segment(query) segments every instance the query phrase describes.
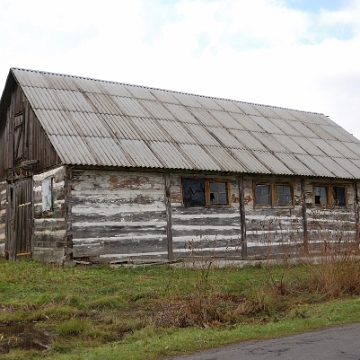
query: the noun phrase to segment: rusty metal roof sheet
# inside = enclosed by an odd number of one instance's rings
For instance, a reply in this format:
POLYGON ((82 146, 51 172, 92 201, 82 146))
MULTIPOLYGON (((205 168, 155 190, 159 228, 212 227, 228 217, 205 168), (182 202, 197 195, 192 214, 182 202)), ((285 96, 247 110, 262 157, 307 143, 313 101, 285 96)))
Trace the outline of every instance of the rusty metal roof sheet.
POLYGON ((360 141, 322 114, 247 103, 132 85, 51 73, 11 68, 10 73, 23 90, 42 126, 62 161, 68 164, 177 169, 287 175, 296 175, 347 178, 360 178, 360 141))

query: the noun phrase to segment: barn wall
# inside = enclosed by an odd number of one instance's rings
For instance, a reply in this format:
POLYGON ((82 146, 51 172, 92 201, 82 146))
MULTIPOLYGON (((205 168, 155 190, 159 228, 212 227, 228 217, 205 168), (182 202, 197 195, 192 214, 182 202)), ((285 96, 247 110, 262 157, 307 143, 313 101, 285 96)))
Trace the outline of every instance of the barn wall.
POLYGON ((255 177, 246 177, 244 180, 244 203, 246 223, 247 252, 249 256, 256 256, 269 255, 273 253, 282 253, 289 244, 303 244, 302 203, 302 196, 300 179, 294 179, 283 177, 279 178, 255 177), (293 187, 293 206, 257 206, 255 202, 254 183, 283 184, 291 184, 293 187))
POLYGON ((304 250, 304 235, 307 227, 309 248, 318 249, 324 238, 338 239, 340 234, 349 236, 353 241, 355 234, 355 185, 350 182, 336 182, 337 186, 346 186, 347 196, 347 206, 323 209, 315 206, 313 192, 314 184, 333 184, 332 180, 282 177, 268 177, 246 176, 242 178, 228 175, 221 175, 178 173, 165 174, 149 172, 131 171, 73 170, 70 182, 71 192, 68 205, 69 217, 69 234, 72 238, 74 258, 95 261, 127 260, 131 258, 149 258, 164 259, 195 258, 212 256, 226 258, 241 258, 244 254, 242 244, 242 226, 246 227, 247 255, 253 258, 296 251, 302 255, 304 250), (181 178, 199 178, 215 181, 228 181, 230 203, 226 205, 184 206, 181 178), (288 206, 259 206, 255 204, 254 183, 292 184, 293 204, 288 206), (241 220, 240 188, 243 188, 243 224, 241 220))
POLYGON ((2 181, 4 182, 0 182, 0 254, 4 254, 5 244, 5 239, 6 233, 5 235, 6 223, 6 185, 7 185, 6 181, 2 181))
POLYGON ((276 253, 287 253, 293 250, 302 256, 307 249, 304 245, 304 236, 307 235, 308 244, 308 250, 321 250, 324 242, 349 241, 353 242, 356 237, 356 220, 354 183, 347 181, 324 179, 305 179, 302 191, 301 179, 287 178, 247 177, 244 181, 244 189, 247 247, 249 256, 261 256, 276 253), (254 196, 254 182, 292 184, 293 188, 294 202, 293 206, 256 206, 254 196), (346 187, 346 206, 318 206, 314 204, 314 185, 328 186, 329 185, 346 187))
POLYGON ((347 202, 346 206, 329 208, 316 207, 314 204, 314 198, 312 192, 313 186, 315 182, 307 182, 306 197, 308 230, 309 244, 310 248, 317 248, 321 249, 325 246, 329 247, 329 245, 339 241, 343 243, 353 242, 356 237, 356 213, 355 209, 356 201, 354 184, 346 181, 342 182, 327 180, 322 180, 321 183, 325 185, 332 184, 330 185, 346 186, 347 198, 347 202))
POLYGON ((60 167, 34 176, 34 258, 47 262, 62 263, 65 259, 68 250, 67 235, 67 215, 65 199, 65 194, 66 168, 62 166, 60 167), (47 185, 50 181, 51 187, 50 194, 47 194, 47 185), (44 200, 47 204, 43 206, 44 200))
POLYGON ((88 170, 84 171, 77 170, 72 172, 71 187, 71 204, 69 208, 71 221, 71 230, 73 246, 73 258, 86 258, 96 261, 109 261, 117 259, 128 259, 133 257, 146 258, 167 259, 168 255, 167 248, 165 195, 165 178, 163 174, 155 174, 143 172, 107 171, 88 170))
MULTIPOLYGON (((6 118, 1 120, 0 131, 0 141, 1 147, 6 150, 0 152, 0 179, 5 179, 7 175, 7 170, 21 164, 26 161, 35 161, 37 163, 30 166, 31 173, 38 173, 49 167, 60 164, 60 160, 40 124, 35 114, 21 89, 16 85, 12 92, 10 103, 7 109, 6 118)), ((20 175, 20 171, 18 168, 13 175, 20 175)))
POLYGON ((183 203, 183 198, 181 184, 181 177, 188 178, 193 176, 187 174, 171 175, 171 206, 173 250, 175 258, 206 256, 239 257, 241 252, 241 237, 239 205, 239 187, 237 178, 235 176, 203 175, 197 175, 196 178, 202 178, 206 180, 225 180, 229 181, 230 192, 229 197, 230 201, 229 205, 216 205, 185 207, 183 203))

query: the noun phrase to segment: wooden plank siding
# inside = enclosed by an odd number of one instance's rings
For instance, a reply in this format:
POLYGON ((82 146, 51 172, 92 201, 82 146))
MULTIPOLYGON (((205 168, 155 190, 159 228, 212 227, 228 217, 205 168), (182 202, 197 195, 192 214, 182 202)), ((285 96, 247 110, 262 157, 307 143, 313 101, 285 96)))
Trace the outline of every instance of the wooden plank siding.
POLYGON ((60 164, 60 159, 55 151, 36 116, 22 90, 16 84, 11 95, 9 106, 8 106, 5 119, 0 119, 0 143, 4 150, 0 154, 0 179, 3 180, 10 176, 15 177, 23 174, 24 170, 14 169, 14 173, 10 173, 7 169, 11 169, 27 161, 35 161, 36 163, 31 165, 26 175, 42 172, 47 168, 60 164), (23 119, 23 125, 20 140, 15 129, 15 117, 21 115, 23 119), (14 152, 18 152, 18 159, 14 158, 14 152), (19 150, 14 150, 15 146, 19 150))
POLYGON ((62 166, 61 167, 51 170, 33 176, 34 182, 34 257, 40 260, 48 262, 62 263, 65 259, 69 245, 67 235, 67 211, 65 197, 65 185, 66 167, 62 166), (52 202, 50 210, 44 211, 42 207, 43 199, 43 182, 48 179, 52 179, 52 202))
POLYGON ((4 254, 5 245, 6 227, 7 212, 6 195, 6 189, 7 185, 6 181, 0 181, 0 254, 4 254))
POLYGON ((71 187, 71 232, 74 258, 87 258, 98 261, 107 261, 119 259, 128 259, 134 257, 162 259, 168 259, 167 233, 166 228, 167 222, 165 202, 165 179, 163 174, 154 174, 150 173, 118 171, 76 170, 72 172, 72 177, 69 183, 71 187))

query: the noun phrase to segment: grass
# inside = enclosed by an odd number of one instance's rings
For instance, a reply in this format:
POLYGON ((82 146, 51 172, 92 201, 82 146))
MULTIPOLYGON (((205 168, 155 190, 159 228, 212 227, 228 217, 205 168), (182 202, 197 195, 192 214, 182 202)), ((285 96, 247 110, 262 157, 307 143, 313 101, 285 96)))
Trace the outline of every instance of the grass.
POLYGON ((0 347, 10 343, 10 352, 1 356, 5 359, 112 359, 116 358, 133 359, 156 359, 181 353, 194 351, 238 341, 276 337, 360 320, 360 303, 359 262, 354 258, 346 257, 341 259, 327 258, 316 266, 311 263, 275 265, 271 264, 242 268, 233 267, 218 269, 206 263, 203 268, 176 268, 155 266, 134 268, 99 266, 58 267, 34 262, 9 262, 0 257, 0 347), (42 350, 36 347, 26 350, 21 341, 23 331, 11 332, 12 326, 20 324, 30 328, 34 335, 34 343, 42 345, 42 350))

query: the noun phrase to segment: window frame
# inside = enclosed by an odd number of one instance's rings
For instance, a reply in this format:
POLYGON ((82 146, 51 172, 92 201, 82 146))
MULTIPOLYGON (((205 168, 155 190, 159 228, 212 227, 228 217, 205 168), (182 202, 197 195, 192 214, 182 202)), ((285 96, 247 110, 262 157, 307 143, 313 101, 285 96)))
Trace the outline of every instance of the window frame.
POLYGON ((204 208, 205 207, 228 207, 230 204, 230 181, 225 179, 210 178, 196 177, 182 177, 180 178, 181 190, 181 194, 182 206, 187 208, 196 207, 204 208), (184 190, 183 179, 187 179, 194 180, 204 181, 204 187, 205 205, 200 205, 186 206, 184 200, 184 190), (210 183, 223 183, 225 184, 226 192, 226 204, 217 204, 211 203, 210 198, 210 183))
POLYGON ((293 183, 287 182, 258 182, 254 181, 253 185, 254 207, 257 208, 293 208, 294 206, 294 188, 293 183), (269 200, 269 204, 258 204, 256 198, 256 192, 257 186, 269 186, 270 192, 269 200), (278 202, 277 191, 277 187, 279 186, 285 186, 290 188, 290 192, 291 202, 290 204, 279 204, 278 202))
POLYGON ((315 207, 328 208, 343 208, 347 206, 348 204, 348 185, 332 184, 315 183, 314 185, 313 183, 313 204, 315 207), (315 187, 322 187, 326 188, 327 204, 316 204, 315 201, 315 187), (335 201, 333 193, 333 188, 344 188, 344 200, 345 204, 341 205, 335 204, 335 201))
POLYGON ((205 179, 205 194, 206 206, 225 206, 230 205, 230 189, 229 182, 230 181, 221 179, 222 180, 216 179, 205 179), (226 203, 224 204, 217 204, 211 203, 210 198, 210 183, 224 183, 225 185, 226 203))
POLYGON ((42 202, 42 214, 46 216, 47 215, 53 214, 54 210, 54 181, 54 177, 52 176, 46 178, 42 180, 41 190, 42 202))

